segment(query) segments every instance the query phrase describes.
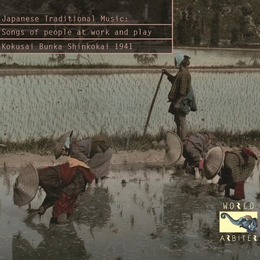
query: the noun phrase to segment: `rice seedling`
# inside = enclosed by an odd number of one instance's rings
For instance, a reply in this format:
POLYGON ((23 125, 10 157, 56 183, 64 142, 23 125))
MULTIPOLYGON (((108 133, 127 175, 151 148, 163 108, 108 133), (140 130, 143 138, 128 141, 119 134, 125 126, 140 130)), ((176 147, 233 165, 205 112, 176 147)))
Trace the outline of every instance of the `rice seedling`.
POLYGON ((110 203, 114 203, 115 201, 114 195, 112 193, 110 194, 109 195, 109 201, 110 203))
POLYGON ((161 211, 159 217, 160 222, 162 222, 163 218, 163 213, 161 211))
POLYGON ((161 205, 162 204, 164 203, 164 200, 162 196, 160 196, 160 201, 159 199, 161 205))
POLYGON ((149 183, 145 183, 145 192, 147 192, 148 194, 149 190, 149 183))
POLYGON ((205 237, 212 237, 212 236, 214 233, 214 228, 209 225, 210 224, 204 223, 203 223, 202 227, 201 225, 202 232, 205 237))
POLYGON ((99 218, 102 219, 103 219, 104 215, 102 211, 100 211, 99 214, 99 218))
POLYGON ((134 214, 131 214, 130 217, 131 226, 134 226, 135 219, 134 214))
POLYGON ((4 171, 6 174, 7 170, 7 164, 4 160, 4 171))
POLYGON ((198 222, 199 220, 199 229, 202 227, 203 219, 201 218, 199 218, 198 222))
POLYGON ((147 213, 150 213, 151 215, 152 207, 153 206, 148 206, 147 209, 147 213))
POLYGON ((14 236, 18 239, 22 238, 22 234, 21 231, 17 231, 19 232, 14 236))
POLYGON ((4 181, 3 185, 6 186, 6 193, 7 195, 11 193, 10 192, 12 188, 10 176, 11 175, 6 172, 8 171, 4 171, 4 181))
POLYGON ((136 191, 133 195, 133 199, 134 203, 137 203, 137 196, 136 191))
POLYGON ((239 260, 239 255, 237 253, 236 255, 232 255, 231 258, 233 260, 239 260))

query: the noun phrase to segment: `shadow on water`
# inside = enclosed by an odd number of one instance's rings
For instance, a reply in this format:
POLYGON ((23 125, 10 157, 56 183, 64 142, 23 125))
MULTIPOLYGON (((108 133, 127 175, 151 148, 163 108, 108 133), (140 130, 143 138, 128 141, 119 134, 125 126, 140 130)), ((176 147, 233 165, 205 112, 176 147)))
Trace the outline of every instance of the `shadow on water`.
POLYGON ((28 228, 35 230, 44 238, 35 249, 31 243, 27 240, 19 233, 13 236, 12 247, 13 260, 44 259, 48 259, 52 260, 59 259, 82 259, 86 260, 92 258, 92 255, 86 251, 85 246, 83 240, 78 237, 72 222, 64 226, 55 225, 51 224, 48 228, 43 224, 37 224, 37 225, 32 222, 27 223, 28 228))
POLYGON ((83 193, 78 202, 72 218, 77 224, 84 224, 89 227, 90 227, 90 231, 93 237, 92 229, 96 228, 96 227, 100 228, 104 227, 107 223, 110 217, 111 213, 110 203, 112 199, 109 193, 108 188, 89 186, 84 194, 83 193))
MULTIPOLYGON (((206 258, 230 260, 235 259, 253 259, 260 254, 260 241, 237 241, 220 240, 219 225, 219 211, 223 211, 223 203, 234 204, 232 200, 216 195, 216 186, 194 179, 192 175, 174 174, 169 169, 165 172, 161 169, 138 169, 111 171, 109 177, 97 185, 90 185, 79 198, 76 205, 75 211, 66 225, 54 225, 49 223, 51 215, 51 208, 42 217, 36 216, 28 221, 24 221, 29 206, 19 207, 13 205, 13 186, 18 173, 17 169, 7 169, 7 171, 0 170, 0 226, 1 230, 0 241, 0 259, 99 259, 138 259, 142 260, 177 259, 197 259, 206 258)), ((253 211, 259 211, 258 202, 256 195, 259 191, 259 170, 256 166, 253 177, 248 180, 245 186, 246 198, 243 202, 252 202, 254 206, 253 211)), ((31 208, 38 208, 44 198, 45 194, 41 190, 31 204, 31 208)))

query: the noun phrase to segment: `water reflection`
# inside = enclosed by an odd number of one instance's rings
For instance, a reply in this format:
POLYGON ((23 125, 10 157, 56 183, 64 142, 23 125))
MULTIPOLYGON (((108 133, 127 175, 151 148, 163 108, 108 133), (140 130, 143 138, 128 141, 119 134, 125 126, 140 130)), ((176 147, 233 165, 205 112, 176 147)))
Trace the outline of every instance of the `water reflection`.
POLYGON ((111 213, 110 203, 112 199, 112 195, 109 194, 108 188, 104 188, 101 186, 91 186, 93 185, 87 187, 87 190, 80 196, 76 207, 73 215, 73 219, 79 224, 84 224, 92 228, 98 227, 100 228, 105 226, 110 217, 111 213))
POLYGON ((172 235, 171 240, 171 248, 174 250, 178 250, 180 251, 186 247, 191 241, 195 241, 200 238, 198 236, 199 223, 198 219, 194 215, 201 212, 206 210, 206 204, 203 204, 200 198, 195 194, 187 193, 183 191, 186 183, 176 183, 165 184, 163 188, 164 204, 164 209, 165 223, 172 235))
MULTIPOLYGON (((79 227, 83 224, 90 227, 90 234, 94 239, 94 235, 92 229, 96 227, 102 228, 101 227, 105 226, 111 214, 110 204, 112 196, 109 192, 108 188, 104 188, 102 185, 98 186, 92 185, 94 186, 88 186, 86 191, 78 198, 75 210, 68 222, 64 225, 49 224, 48 227, 44 219, 40 219, 32 213, 32 217, 30 217, 31 213, 29 209, 27 216, 23 222, 29 230, 36 231, 43 238, 37 247, 33 244, 33 239, 29 241, 27 233, 32 231, 26 231, 26 233, 18 231, 19 232, 13 235, 12 250, 13 258, 14 260, 41 259, 49 259, 53 260, 60 259, 92 259, 92 254, 88 252, 85 247, 85 241, 77 233, 75 227, 79 227)), ((40 201, 43 194, 39 191, 37 198, 40 201)), ((38 236, 34 234, 33 237, 38 236)))
POLYGON ((13 260, 47 259, 52 260, 63 259, 75 259, 86 260, 92 258, 92 255, 86 251, 84 241, 78 237, 77 233, 72 222, 66 225, 61 226, 57 225, 51 225, 47 227, 43 224, 35 224, 32 222, 26 222, 26 225, 30 228, 37 231, 43 238, 43 239, 35 249, 31 243, 22 236, 21 233, 15 234, 13 237, 12 246, 13 260))
MULTIPOLYGON (((223 210, 223 203, 227 204, 232 203, 236 205, 237 201, 234 201, 229 198, 214 196, 214 185, 210 184, 199 185, 197 181, 184 175, 180 177, 175 177, 171 183, 163 186, 165 224, 171 233, 170 240, 171 249, 183 256, 198 252, 201 256, 205 253, 208 257, 212 252, 218 254, 219 258, 227 259, 239 256, 240 257, 253 256, 259 252, 259 241, 255 242, 250 237, 243 240, 239 239, 239 234, 223 234, 219 233, 219 211, 223 210), (222 234, 224 239, 220 239, 222 234), (231 236, 228 239, 227 235, 231 236)), ((258 206, 257 201, 254 196, 256 191, 259 190, 259 183, 253 179, 259 178, 258 168, 256 166, 253 178, 249 179, 246 184, 247 200, 240 201, 241 205, 247 205, 249 201, 254 204, 254 211, 258 210, 258 206)))
MULTIPOLYGON (((242 259, 258 259, 260 248, 260 238, 258 233, 258 241, 220 241, 218 212, 223 210, 222 202, 232 202, 232 200, 221 197, 216 197, 209 195, 210 185, 198 186, 198 181, 183 175, 171 178, 169 172, 162 175, 154 170, 122 171, 110 173, 110 177, 98 186, 90 186, 78 199, 75 210, 66 226, 49 225, 51 211, 46 212, 40 219, 36 217, 29 221, 23 221, 27 207, 19 208, 13 205, 12 195, 12 187, 8 195, 5 191, 7 183, 4 179, 4 174, 0 172, 0 194, 1 199, 0 216, 1 230, 4 235, 0 236, 0 259, 28 260, 35 259, 39 260, 44 259, 94 259, 98 260, 105 259, 151 259, 155 260, 164 259, 180 259, 184 260, 197 259, 214 259, 229 260, 238 256, 242 259), (123 179, 127 182, 124 188, 121 183, 123 179), (187 186, 190 186, 193 192, 188 192, 187 186)), ((253 178, 248 179, 246 186, 246 201, 252 201, 255 205, 254 212, 259 210, 258 202, 255 198, 256 192, 259 192, 259 172, 256 167, 253 178)), ((40 192, 32 203, 32 207, 36 207, 43 198, 40 192)), ((15 177, 13 173, 8 171, 11 188, 14 183, 15 177)))
MULTIPOLYGON (((6 195, 9 195, 10 193, 11 188, 12 188, 10 176, 10 173, 7 172, 6 169, 4 169, 3 174, 3 186, 6 187, 6 195)), ((1 175, 1 171, 0 173, 1 175)))

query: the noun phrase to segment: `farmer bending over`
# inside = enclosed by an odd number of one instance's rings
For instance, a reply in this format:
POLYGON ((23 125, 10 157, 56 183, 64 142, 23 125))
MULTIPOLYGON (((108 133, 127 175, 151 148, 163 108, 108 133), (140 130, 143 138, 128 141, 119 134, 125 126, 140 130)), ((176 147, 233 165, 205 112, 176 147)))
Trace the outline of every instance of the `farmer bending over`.
POLYGON ((14 188, 14 204, 20 206, 28 204, 33 200, 39 187, 42 187, 46 194, 46 196, 42 204, 38 210, 38 214, 43 215, 49 207, 53 207, 51 223, 59 223, 63 221, 66 221, 69 216, 74 210, 74 206, 79 195, 85 191, 86 185, 92 183, 96 176, 92 170, 85 164, 75 159, 69 158, 68 163, 55 166, 49 166, 42 169, 35 169, 33 165, 29 164, 22 169, 16 180, 14 188))
POLYGON ((220 173, 219 186, 219 191, 221 192, 225 191, 225 196, 230 197, 230 189, 234 189, 234 194, 233 199, 238 200, 245 199, 244 184, 248 177, 252 176, 255 165, 256 159, 257 161, 257 157, 251 150, 244 148, 239 151, 233 151, 229 152, 229 151, 225 153, 224 164, 222 168, 220 173))
POLYGON ((205 157, 210 148, 212 148, 217 143, 217 139, 215 135, 209 132, 210 133, 204 134, 200 134, 200 133, 193 135, 191 135, 183 140, 183 156, 185 159, 183 167, 187 173, 191 173, 196 175, 196 178, 199 178, 199 168, 203 168, 203 160, 205 157))
POLYGON ((109 174, 109 167, 111 159, 113 154, 112 143, 106 135, 96 135, 91 138, 80 140, 75 142, 71 142, 71 138, 74 131, 69 131, 61 136, 58 140, 55 146, 54 150, 55 158, 58 159, 61 155, 66 156, 70 156, 71 158, 75 158, 85 163, 95 172, 96 176, 96 184, 99 178, 103 178, 109 174))

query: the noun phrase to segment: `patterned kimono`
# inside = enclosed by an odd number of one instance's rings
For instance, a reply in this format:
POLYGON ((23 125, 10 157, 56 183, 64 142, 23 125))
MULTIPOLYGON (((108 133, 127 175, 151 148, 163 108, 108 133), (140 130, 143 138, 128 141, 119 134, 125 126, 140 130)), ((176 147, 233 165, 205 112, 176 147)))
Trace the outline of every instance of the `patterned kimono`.
POLYGON ((42 169, 37 169, 39 176, 39 185, 45 190, 46 196, 41 206, 46 210, 49 207, 53 206, 53 210, 52 217, 57 218, 61 213, 70 214, 74 211, 74 206, 78 197, 85 189, 87 183, 92 183, 93 179, 95 179, 95 174, 89 169, 79 166, 74 167, 70 168, 68 163, 67 163, 56 166, 52 166, 46 167, 42 169))
POLYGON ((168 98, 171 103, 168 112, 174 115, 174 120, 176 124, 177 128, 177 133, 179 137, 183 140, 187 136, 188 132, 188 126, 186 120, 186 115, 191 111, 196 111, 197 109, 195 98, 191 84, 191 76, 187 68, 181 65, 179 71, 176 76, 168 74, 168 80, 172 83, 172 87, 168 95, 168 98))
POLYGON ((208 144, 208 140, 205 139, 205 135, 201 134, 195 134, 197 135, 192 135, 184 139, 183 144, 183 155, 186 160, 189 164, 191 166, 198 166, 198 164, 200 160, 200 158, 204 158, 210 148, 212 148, 212 146, 208 144))
POLYGON ((103 135, 96 135, 89 139, 81 140, 71 144, 70 151, 70 156, 84 162, 95 172, 96 178, 100 178, 109 174, 109 167, 113 152, 112 146, 112 142, 108 138, 107 136, 103 135))
POLYGON ((233 152, 227 152, 225 156, 224 162, 224 166, 222 172, 223 177, 227 178, 228 179, 233 182, 244 181, 252 174, 255 164, 255 162, 256 158, 252 156, 246 157, 243 153, 242 151, 235 151, 233 152))
POLYGON ((247 179, 252 173, 254 169, 255 165, 255 161, 257 160, 257 156, 249 150, 245 148, 239 151, 226 152, 224 161, 224 165, 221 171, 221 179, 219 180, 219 184, 227 184, 226 190, 226 196, 229 196, 229 189, 231 188, 235 190, 234 199, 245 199, 244 188, 244 183, 247 179))

